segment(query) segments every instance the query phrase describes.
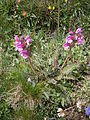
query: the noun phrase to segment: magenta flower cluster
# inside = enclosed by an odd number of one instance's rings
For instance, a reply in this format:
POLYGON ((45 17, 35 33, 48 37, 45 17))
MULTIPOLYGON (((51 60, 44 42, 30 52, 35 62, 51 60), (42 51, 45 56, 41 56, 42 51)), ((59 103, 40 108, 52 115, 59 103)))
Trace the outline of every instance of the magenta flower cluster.
POLYGON ((19 39, 19 38, 16 34, 15 36, 15 43, 14 43, 16 48, 16 52, 17 50, 24 59, 25 59, 29 57, 29 53, 28 48, 30 44, 32 41, 29 35, 28 35, 24 38, 23 34, 21 37, 21 39, 19 39))
POLYGON ((79 27, 76 31, 75 33, 72 31, 69 32, 67 37, 66 38, 66 42, 63 46, 64 49, 66 50, 70 47, 74 45, 74 43, 78 43, 76 44, 81 45, 82 43, 83 37, 81 27, 79 27))

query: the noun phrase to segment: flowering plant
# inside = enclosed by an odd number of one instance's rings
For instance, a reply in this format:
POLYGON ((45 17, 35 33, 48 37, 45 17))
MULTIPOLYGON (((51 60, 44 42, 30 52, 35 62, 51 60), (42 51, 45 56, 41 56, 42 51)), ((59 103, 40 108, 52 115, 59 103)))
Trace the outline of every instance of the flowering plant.
POLYGON ((31 47, 29 47, 32 42, 32 41, 29 35, 28 35, 24 38, 23 34, 21 37, 21 39, 19 39, 19 38, 16 34, 15 37, 15 44, 14 42, 16 51, 18 51, 23 58, 26 59, 28 58, 30 66, 33 72, 34 73, 38 75, 36 72, 34 67, 30 58, 31 53, 29 49, 31 47))
MULTIPOLYGON (((75 44, 81 45, 83 41, 83 39, 82 30, 80 26, 76 31, 74 34, 74 32, 70 30, 68 34, 68 35, 65 40, 66 40, 66 42, 63 46, 63 47, 66 51, 69 47, 70 48, 69 52, 61 68, 62 69, 67 61, 71 53, 72 48, 76 45, 75 44)), ((73 63, 73 60, 72 61, 73 63)))
POLYGON ((72 31, 69 32, 67 37, 66 38, 66 42, 63 46, 63 47, 66 51, 70 46, 70 48, 74 46, 75 42, 76 43, 79 45, 83 44, 82 43, 82 41, 83 37, 81 28, 79 27, 76 31, 75 33, 72 31))
POLYGON ((65 115, 64 110, 62 108, 58 108, 57 113, 58 111, 58 116, 60 117, 64 117, 65 115))
POLYGON ((15 42, 16 52, 17 50, 24 59, 25 59, 29 57, 30 53, 28 50, 29 44, 33 42, 32 41, 29 35, 28 35, 24 38, 23 34, 21 37, 21 39, 19 39, 19 38, 16 34, 15 36, 15 42))
POLYGON ((90 116, 90 107, 85 107, 85 114, 88 116, 90 116))

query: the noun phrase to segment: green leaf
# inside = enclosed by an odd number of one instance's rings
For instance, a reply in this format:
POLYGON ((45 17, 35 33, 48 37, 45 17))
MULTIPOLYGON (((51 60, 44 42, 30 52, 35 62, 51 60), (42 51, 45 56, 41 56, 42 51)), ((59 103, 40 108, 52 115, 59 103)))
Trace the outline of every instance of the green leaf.
POLYGON ((64 108, 64 106, 65 101, 63 97, 61 103, 64 108))
POLYGON ((72 71, 80 66, 80 64, 75 63, 70 65, 69 65, 63 68, 63 70, 61 71, 64 76, 66 74, 67 75, 72 72, 72 71))
POLYGON ((49 96, 48 96, 47 92, 43 91, 45 92, 43 93, 47 99, 48 100, 49 100, 49 96))

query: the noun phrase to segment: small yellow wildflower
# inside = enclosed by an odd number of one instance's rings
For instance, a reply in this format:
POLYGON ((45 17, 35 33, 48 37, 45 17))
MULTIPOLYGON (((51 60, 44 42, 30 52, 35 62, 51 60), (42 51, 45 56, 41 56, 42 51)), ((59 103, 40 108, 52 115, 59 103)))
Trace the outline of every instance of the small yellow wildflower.
POLYGON ((43 119, 46 120, 46 117, 43 119))
POLYGON ((66 4, 68 1, 69 0, 65 0, 66 4))
POLYGON ((23 10, 22 15, 25 17, 27 13, 25 13, 27 12, 23 10))
POLYGON ((49 6, 48 9, 51 10, 51 6, 49 6))
POLYGON ((53 6, 53 10, 55 10, 55 6, 53 6))

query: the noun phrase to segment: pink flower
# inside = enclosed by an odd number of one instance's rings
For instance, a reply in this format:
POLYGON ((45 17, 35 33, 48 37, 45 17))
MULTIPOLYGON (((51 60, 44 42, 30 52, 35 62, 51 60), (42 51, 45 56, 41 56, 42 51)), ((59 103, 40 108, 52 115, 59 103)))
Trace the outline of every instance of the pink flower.
POLYGON ((66 43, 72 43, 74 38, 74 37, 70 35, 71 36, 66 37, 66 43))
POLYGON ((22 42, 24 40, 24 36, 22 34, 21 39, 22 42))
POLYGON ((63 45, 63 47, 66 51, 69 48, 70 45, 74 45, 75 43, 77 43, 78 45, 81 45, 83 41, 82 40, 83 40, 82 30, 81 30, 81 27, 78 28, 75 33, 73 31, 71 31, 68 33, 68 36, 66 37, 66 43, 63 45), (76 39, 76 42, 75 42, 76 39), (74 43, 74 44, 73 43, 74 43))
POLYGON ((26 40, 27 48, 29 45, 32 41, 29 35, 27 35, 25 39, 26 40))
POLYGON ((78 38, 77 41, 78 44, 81 45, 83 41, 81 40, 83 39, 78 38))
POLYGON ((83 37, 82 33, 79 33, 75 35, 75 37, 76 41, 78 37, 82 39, 83 39, 83 37))
POLYGON ((17 45, 16 43, 16 51, 20 51, 19 52, 23 50, 23 45, 18 43, 17 45))
POLYGON ((78 34, 82 32, 81 27, 79 27, 76 31, 75 33, 78 34))
POLYGON ((16 41, 19 41, 19 38, 16 34, 15 37, 14 37, 16 41))
POLYGON ((27 50, 22 50, 21 52, 20 50, 20 54, 24 59, 28 58, 29 55, 27 50))
POLYGON ((69 47, 71 45, 69 43, 65 43, 63 46, 63 47, 66 51, 69 47))
POLYGON ((14 42, 16 49, 16 51, 22 51, 23 49, 23 45, 19 39, 19 38, 16 34, 15 37, 15 44, 14 42))
POLYGON ((81 32, 75 35, 75 39, 76 39, 78 44, 81 45, 83 41, 81 40, 83 40, 83 36, 81 32))
POLYGON ((72 31, 69 32, 70 35, 74 35, 74 32, 72 31))
POLYGON ((16 46, 19 42, 20 45, 21 41, 18 39, 20 38, 16 35, 15 36, 15 44, 16 46))
POLYGON ((31 40, 29 35, 28 34, 24 40, 24 36, 22 34, 21 39, 21 41, 17 35, 15 35, 15 43, 14 43, 17 51, 19 51, 21 56, 25 59, 28 58, 29 54, 28 50, 27 49, 29 46, 30 42, 32 42, 32 40, 31 40))

